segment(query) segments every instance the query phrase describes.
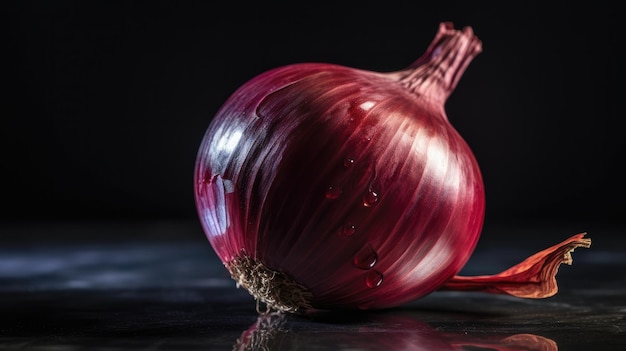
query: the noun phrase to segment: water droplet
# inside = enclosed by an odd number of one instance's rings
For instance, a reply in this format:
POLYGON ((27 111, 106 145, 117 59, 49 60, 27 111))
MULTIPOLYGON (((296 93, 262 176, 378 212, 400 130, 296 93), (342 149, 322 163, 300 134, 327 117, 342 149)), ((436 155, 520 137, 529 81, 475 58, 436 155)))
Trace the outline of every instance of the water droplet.
POLYGON ((367 193, 363 196, 363 205, 366 207, 371 207, 378 202, 379 196, 377 192, 376 192, 370 188, 367 193))
POLYGON ((383 274, 375 270, 371 270, 366 273, 365 280, 366 285, 370 288, 374 288, 379 286, 382 284, 383 278, 383 274))
POLYGON ((356 226, 353 224, 347 224, 343 226, 341 233, 344 236, 348 237, 353 235, 356 231, 356 226))
POLYGON ((372 268, 376 264, 378 257, 376 252, 370 246, 366 246, 357 253, 353 260, 353 263, 355 267, 366 270, 372 268))
POLYGON ((209 170, 205 170, 202 176, 198 179, 198 183, 196 189, 199 195, 200 194, 201 194, 209 189, 214 180, 217 176, 213 176, 212 172, 209 170))
POLYGON ((213 176, 211 170, 206 169, 208 170, 205 170, 203 175, 198 183, 211 184, 214 178, 218 176, 213 176))
POLYGON ((375 103, 368 101, 364 101, 361 99, 357 99, 359 100, 352 101, 350 106, 348 109, 348 122, 351 123, 359 122, 365 118, 367 111, 373 107, 375 103))
POLYGON ((343 164, 346 168, 350 167, 354 164, 355 160, 352 158, 349 157, 344 160, 343 164))
POLYGON ((327 199, 334 199, 338 198, 341 194, 341 188, 333 186, 329 186, 326 191, 326 193, 325 195, 327 199))

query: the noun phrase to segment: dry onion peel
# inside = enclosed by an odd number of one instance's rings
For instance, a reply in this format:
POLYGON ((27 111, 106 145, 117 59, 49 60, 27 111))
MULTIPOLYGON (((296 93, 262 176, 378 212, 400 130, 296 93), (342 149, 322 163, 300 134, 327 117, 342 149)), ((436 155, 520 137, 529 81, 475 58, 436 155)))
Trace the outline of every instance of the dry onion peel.
POLYGON ((592 240, 584 237, 587 233, 581 233, 573 236, 562 242, 539 252, 529 257, 522 262, 498 274, 467 277, 457 275, 443 285, 442 290, 475 291, 510 295, 525 298, 543 298, 550 297, 556 294, 558 290, 556 275, 561 264, 571 265, 573 261, 571 254, 578 247, 589 248, 592 240))

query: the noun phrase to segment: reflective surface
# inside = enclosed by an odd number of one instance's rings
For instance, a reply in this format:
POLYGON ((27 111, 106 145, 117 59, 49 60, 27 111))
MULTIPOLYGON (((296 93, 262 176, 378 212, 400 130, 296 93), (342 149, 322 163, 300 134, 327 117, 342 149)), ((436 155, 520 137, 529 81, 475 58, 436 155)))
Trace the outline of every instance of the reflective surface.
MULTIPOLYGON (((255 303, 245 291, 236 287, 195 224, 158 223, 128 224, 67 223, 62 225, 0 225, 4 240, 0 251, 0 346, 4 350, 257 350, 625 350, 626 345, 626 251, 619 227, 591 226, 592 248, 575 250, 573 266, 561 266, 558 278, 560 291, 554 298, 531 300, 475 293, 437 292, 403 307, 385 311, 358 313, 322 312, 301 316, 258 315, 255 303)), ((488 274, 502 269, 537 250, 555 243, 570 235, 570 226, 534 225, 527 228, 487 226, 476 252, 464 270, 464 274, 488 274)))

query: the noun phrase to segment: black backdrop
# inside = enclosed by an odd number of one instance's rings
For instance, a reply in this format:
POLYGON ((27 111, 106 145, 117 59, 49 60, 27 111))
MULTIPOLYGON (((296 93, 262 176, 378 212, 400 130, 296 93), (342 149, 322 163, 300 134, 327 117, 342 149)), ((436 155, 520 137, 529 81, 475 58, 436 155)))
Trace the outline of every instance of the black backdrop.
POLYGON ((237 87, 255 75, 276 66, 305 61, 320 61, 385 72, 405 67, 424 52, 442 21, 451 21, 458 27, 471 26, 483 42, 483 52, 472 62, 446 105, 450 120, 473 148, 483 171, 487 195, 487 221, 514 220, 545 220, 610 221, 624 219, 626 190, 622 168, 625 149, 621 92, 624 35, 617 8, 604 1, 574 5, 561 0, 548 5, 501 2, 426 3, 418 2, 360 2, 354 6, 313 3, 274 5, 265 2, 155 1, 3 1, 4 28, 2 44, 5 60, 2 78, 7 89, 2 98, 2 220, 93 219, 195 219, 192 179, 197 148, 213 114, 237 87))

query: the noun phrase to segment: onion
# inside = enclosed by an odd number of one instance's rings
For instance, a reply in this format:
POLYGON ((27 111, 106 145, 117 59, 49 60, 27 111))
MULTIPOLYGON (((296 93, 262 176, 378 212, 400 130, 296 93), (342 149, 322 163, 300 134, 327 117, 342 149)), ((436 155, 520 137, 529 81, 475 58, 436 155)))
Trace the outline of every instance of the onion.
POLYGON ((575 247, 590 245, 590 240, 578 235, 501 275, 474 278, 457 276, 472 254, 481 233, 485 212, 484 186, 479 167, 470 147, 448 121, 444 106, 470 61, 482 50, 482 45, 469 26, 457 31, 451 23, 443 23, 424 55, 404 70, 382 73, 323 63, 301 63, 276 68, 254 77, 233 93, 211 121, 198 152, 194 176, 195 198, 200 221, 210 243, 235 281, 271 311, 296 312, 311 309, 382 309, 401 305, 440 289, 473 290, 502 293, 525 297, 543 297, 556 293, 552 275, 575 247))

